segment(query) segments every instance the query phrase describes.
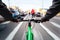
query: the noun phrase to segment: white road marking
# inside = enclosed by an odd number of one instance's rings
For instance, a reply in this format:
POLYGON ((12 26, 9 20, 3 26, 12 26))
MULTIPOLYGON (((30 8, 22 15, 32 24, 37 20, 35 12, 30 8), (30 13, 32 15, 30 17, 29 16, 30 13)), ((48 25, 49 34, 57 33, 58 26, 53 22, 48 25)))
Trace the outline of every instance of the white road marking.
MULTIPOLYGON (((17 32, 23 23, 24 22, 20 22, 14 30, 9 34, 5 40, 13 40, 14 37, 17 32)), ((24 18, 25 19, 26 19, 28 15, 24 18)))
POLYGON ((59 19, 60 21, 60 17, 54 17, 54 19, 59 19))
POLYGON ((56 40, 60 40, 60 38, 52 32, 41 23, 40 22, 41 27, 53 38, 56 40))
POLYGON ((60 28, 60 25, 54 22, 49 22, 52 24, 56 27, 60 28))
POLYGON ((11 22, 9 21, 7 21, 0 24, 0 25, 3 24, 7 24, 11 22))

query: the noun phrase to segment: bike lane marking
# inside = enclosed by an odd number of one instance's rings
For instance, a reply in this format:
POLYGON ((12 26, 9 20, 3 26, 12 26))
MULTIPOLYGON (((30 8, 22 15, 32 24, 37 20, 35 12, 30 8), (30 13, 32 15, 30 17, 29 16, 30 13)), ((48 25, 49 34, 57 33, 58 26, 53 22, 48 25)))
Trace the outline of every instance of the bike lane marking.
POLYGON ((52 32, 41 23, 40 22, 41 27, 53 38, 56 40, 60 40, 60 38, 52 32))
MULTIPOLYGON (((23 23, 24 22, 19 22, 19 23, 13 31, 9 34, 5 40, 13 40, 14 37, 17 32, 23 23)), ((25 19, 26 19, 28 15, 24 18, 25 19)))

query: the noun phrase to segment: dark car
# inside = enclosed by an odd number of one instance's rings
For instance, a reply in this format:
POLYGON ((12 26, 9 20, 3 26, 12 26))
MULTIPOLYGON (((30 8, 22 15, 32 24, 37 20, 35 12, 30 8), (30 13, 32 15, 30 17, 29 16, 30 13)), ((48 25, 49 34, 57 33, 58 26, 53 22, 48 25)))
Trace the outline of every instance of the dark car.
POLYGON ((36 17, 41 17, 40 12, 37 12, 36 15, 36 17))

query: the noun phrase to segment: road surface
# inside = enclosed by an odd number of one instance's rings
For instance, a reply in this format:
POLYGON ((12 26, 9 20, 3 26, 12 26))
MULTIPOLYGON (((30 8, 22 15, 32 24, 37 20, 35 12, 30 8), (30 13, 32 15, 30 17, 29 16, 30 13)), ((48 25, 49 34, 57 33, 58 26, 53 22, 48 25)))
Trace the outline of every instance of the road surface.
MULTIPOLYGON (((60 40, 60 17, 56 17, 52 18, 49 22, 39 23, 33 23, 32 21, 32 30, 34 34, 34 40, 60 40)), ((0 40, 25 40, 25 33, 27 32, 28 22, 22 22, 16 23, 10 22, 6 24, 1 24, 0 23, 0 27, 3 25, 3 27, 6 26, 3 30, 0 31, 0 40)), ((30 18, 30 16, 28 15, 23 18, 26 19, 30 18)), ((35 19, 40 19, 40 17, 35 17, 35 19)))

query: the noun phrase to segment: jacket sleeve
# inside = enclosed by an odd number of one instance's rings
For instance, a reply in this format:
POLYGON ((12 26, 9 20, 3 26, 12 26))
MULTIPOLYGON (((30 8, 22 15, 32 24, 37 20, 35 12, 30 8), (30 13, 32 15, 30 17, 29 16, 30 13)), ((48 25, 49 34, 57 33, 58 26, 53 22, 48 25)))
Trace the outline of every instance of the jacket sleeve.
POLYGON ((56 15, 57 15, 58 12, 60 12, 60 1, 53 1, 53 3, 51 7, 49 8, 51 9, 48 9, 44 18, 48 20, 50 19, 56 15))
POLYGON ((0 15, 4 17, 4 19, 8 20, 12 20, 13 19, 12 14, 8 9, 6 5, 2 2, 0 0, 0 15))

